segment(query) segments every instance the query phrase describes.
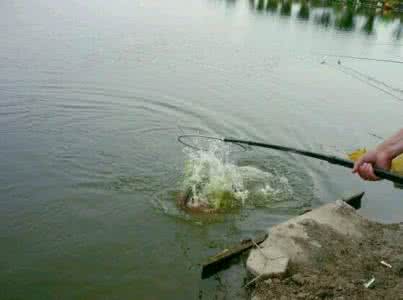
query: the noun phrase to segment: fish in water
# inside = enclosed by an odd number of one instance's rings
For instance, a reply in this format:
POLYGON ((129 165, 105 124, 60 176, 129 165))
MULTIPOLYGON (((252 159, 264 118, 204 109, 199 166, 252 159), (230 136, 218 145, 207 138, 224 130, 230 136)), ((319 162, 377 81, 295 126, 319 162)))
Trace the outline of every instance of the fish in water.
POLYGON ((198 201, 196 202, 194 198, 192 188, 188 188, 186 191, 182 192, 179 193, 177 197, 177 203, 178 207, 189 213, 212 213, 217 212, 217 209, 213 208, 210 207, 207 203, 207 202, 202 201, 198 201))
MULTIPOLYGON (((220 204, 216 206, 210 204, 210 201, 206 199, 200 199, 200 195, 195 198, 194 190, 192 187, 188 187, 185 191, 178 193, 177 200, 177 205, 182 209, 187 212, 192 213, 216 213, 222 210, 230 208, 234 208, 234 205, 236 205, 236 198, 235 194, 241 191, 234 185, 232 185, 232 189, 230 190, 217 191, 208 195, 211 197, 220 199, 220 204)), ((202 185, 198 184, 195 187, 196 190, 202 190, 202 185)), ((198 194, 203 194, 195 192, 198 194)))

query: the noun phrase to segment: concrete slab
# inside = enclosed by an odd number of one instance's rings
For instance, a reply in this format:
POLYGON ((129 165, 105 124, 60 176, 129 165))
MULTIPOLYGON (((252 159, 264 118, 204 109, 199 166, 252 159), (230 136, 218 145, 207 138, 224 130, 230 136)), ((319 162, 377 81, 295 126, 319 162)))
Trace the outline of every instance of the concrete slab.
POLYGON ((268 230, 269 237, 260 245, 261 249, 253 249, 250 253, 247 262, 247 270, 256 276, 268 277, 281 276, 287 272, 287 267, 290 262, 303 263, 309 263, 314 252, 308 249, 320 249, 322 246, 319 233, 319 238, 315 239, 309 236, 307 228, 318 228, 315 230, 326 230, 328 226, 340 234, 356 239, 361 239, 366 226, 370 222, 356 213, 355 209, 340 199, 335 202, 326 204, 303 215, 295 217, 284 223, 274 226, 268 230))
POLYGON ((250 266, 249 271, 256 276, 263 274, 263 277, 281 277, 285 275, 288 268, 289 258, 283 254, 280 250, 274 247, 269 248, 271 249, 265 249, 265 252, 257 250, 254 255, 249 257, 248 261, 250 266))

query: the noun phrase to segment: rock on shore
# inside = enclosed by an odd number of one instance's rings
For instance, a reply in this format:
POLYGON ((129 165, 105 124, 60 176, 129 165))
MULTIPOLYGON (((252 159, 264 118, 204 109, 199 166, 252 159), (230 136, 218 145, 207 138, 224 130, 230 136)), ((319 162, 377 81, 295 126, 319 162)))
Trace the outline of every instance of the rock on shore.
POLYGON ((403 224, 382 224, 371 221, 361 216, 350 206, 343 201, 339 200, 333 203, 328 204, 269 229, 269 238, 261 244, 259 249, 252 250, 247 261, 247 269, 254 277, 259 276, 252 294, 253 300, 274 299, 375 299, 403 299, 403 224), (364 286, 370 282, 369 288, 364 286))

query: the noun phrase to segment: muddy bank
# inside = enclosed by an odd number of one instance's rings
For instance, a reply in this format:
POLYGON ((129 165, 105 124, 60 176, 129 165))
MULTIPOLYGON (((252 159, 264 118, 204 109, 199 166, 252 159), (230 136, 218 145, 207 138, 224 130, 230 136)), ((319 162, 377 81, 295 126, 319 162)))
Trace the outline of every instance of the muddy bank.
POLYGON ((247 267, 253 273, 253 277, 261 276, 250 287, 252 300, 275 299, 287 300, 292 299, 394 299, 403 299, 403 224, 386 225, 370 221, 360 216, 350 207, 339 202, 318 209, 305 217, 301 216, 277 226, 269 231, 272 235, 271 239, 266 240, 261 249, 256 249, 251 252, 248 260, 247 267), (276 251, 289 258, 288 264, 284 268, 283 272, 269 273, 275 266, 275 258, 267 260, 276 251), (258 268, 263 262, 267 268, 258 268), (374 279, 369 287, 364 286, 374 279))

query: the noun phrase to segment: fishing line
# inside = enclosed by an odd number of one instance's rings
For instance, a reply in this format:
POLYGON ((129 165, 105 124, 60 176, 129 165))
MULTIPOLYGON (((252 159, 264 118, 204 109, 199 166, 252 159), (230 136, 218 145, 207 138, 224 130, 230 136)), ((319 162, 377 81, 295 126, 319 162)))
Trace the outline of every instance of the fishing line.
POLYGON ((360 60, 365 60, 381 62, 395 63, 399 64, 403 64, 403 61, 396 60, 380 59, 374 58, 362 57, 352 56, 342 55, 338 55, 324 54, 324 55, 332 57, 346 58, 360 60))
POLYGON ((350 70, 350 73, 345 70, 349 70, 346 67, 341 65, 342 66, 338 69, 341 71, 345 74, 349 75, 354 78, 378 90, 383 92, 396 99, 396 100, 403 101, 403 99, 399 97, 387 90, 380 87, 375 84, 372 83, 367 80, 366 80, 355 74, 353 74, 350 70), (343 67, 344 69, 344 70, 342 69, 343 67))
POLYGON ((373 133, 369 133, 370 135, 378 139, 379 140, 383 141, 386 140, 382 137, 378 135, 373 133))
POLYGON ((335 68, 335 69, 340 71, 347 75, 348 75, 370 86, 382 92, 387 94, 395 99, 399 101, 403 101, 403 99, 397 96, 389 91, 382 88, 368 81, 368 79, 366 80, 357 75, 350 71, 349 73, 348 70, 345 66, 341 65, 340 64, 340 68, 337 68, 329 64, 326 64, 329 66, 335 68))
POLYGON ((396 88, 382 81, 378 80, 377 79, 359 71, 351 67, 345 65, 341 65, 345 68, 350 70, 360 76, 361 76, 369 81, 373 81, 373 82, 383 86, 395 92, 402 93, 403 91, 403 90, 396 88))

